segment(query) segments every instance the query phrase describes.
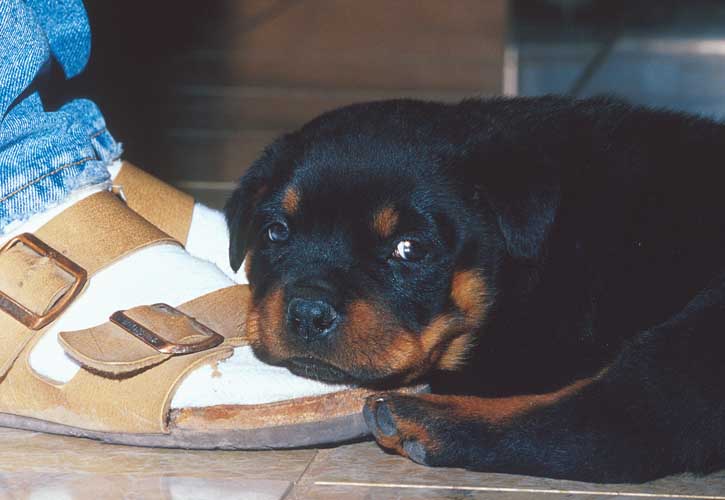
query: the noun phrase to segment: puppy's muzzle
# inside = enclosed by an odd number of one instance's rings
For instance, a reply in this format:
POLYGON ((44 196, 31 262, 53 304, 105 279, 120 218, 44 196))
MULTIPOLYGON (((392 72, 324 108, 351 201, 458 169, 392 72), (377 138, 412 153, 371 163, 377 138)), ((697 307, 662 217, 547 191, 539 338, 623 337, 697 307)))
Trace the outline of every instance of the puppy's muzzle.
POLYGON ((287 325, 290 332, 294 332, 306 341, 312 341, 324 337, 334 330, 339 321, 339 316, 334 307, 324 300, 312 300, 300 298, 295 298, 290 301, 287 312, 287 325))

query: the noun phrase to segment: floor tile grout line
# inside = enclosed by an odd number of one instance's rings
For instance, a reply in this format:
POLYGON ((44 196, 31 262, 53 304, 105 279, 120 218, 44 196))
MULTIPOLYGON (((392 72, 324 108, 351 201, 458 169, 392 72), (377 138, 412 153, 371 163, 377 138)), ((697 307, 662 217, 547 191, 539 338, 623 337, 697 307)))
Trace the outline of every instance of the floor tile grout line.
POLYGON ((320 454, 321 450, 317 449, 316 448, 314 456, 310 459, 310 460, 306 466, 294 482, 295 484, 302 480, 303 478, 320 454))
POLYGON ((391 488, 410 489, 426 489, 452 491, 470 491, 512 493, 534 493, 558 495, 568 495, 597 496, 603 495, 614 496, 625 496, 643 498, 664 498, 694 500, 725 500, 725 496, 710 495, 673 494, 618 491, 568 490, 529 488, 497 487, 440 485, 382 483, 331 481, 315 481, 313 485, 324 486, 349 486, 393 489, 391 488))
POLYGON ((281 500, 286 500, 289 496, 295 489, 296 487, 303 478, 319 455, 321 450, 316 449, 314 454, 305 467, 295 480, 292 481, 290 487, 281 498, 281 500))
POLYGON ((289 496, 293 491, 295 486, 295 482, 294 481, 290 481, 287 488, 284 492, 280 498, 280 500, 286 500, 290 497, 289 496))

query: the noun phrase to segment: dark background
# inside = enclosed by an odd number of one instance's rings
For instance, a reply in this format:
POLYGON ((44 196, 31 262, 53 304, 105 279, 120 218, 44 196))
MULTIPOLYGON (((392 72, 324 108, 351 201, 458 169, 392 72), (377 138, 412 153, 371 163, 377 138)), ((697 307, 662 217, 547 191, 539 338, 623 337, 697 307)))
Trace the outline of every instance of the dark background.
POLYGON ((221 206, 237 178, 266 144, 279 134, 296 127, 325 110, 356 101, 404 96, 449 100, 475 95, 569 93, 578 97, 610 92, 644 104, 672 107, 719 117, 725 113, 725 2, 714 0, 672 1, 631 0, 293 0, 127 1, 86 0, 93 37, 92 59, 83 75, 66 83, 55 69, 47 98, 50 104, 59 104, 70 97, 86 96, 98 103, 114 136, 125 145, 125 158, 178 185, 213 206, 221 206))

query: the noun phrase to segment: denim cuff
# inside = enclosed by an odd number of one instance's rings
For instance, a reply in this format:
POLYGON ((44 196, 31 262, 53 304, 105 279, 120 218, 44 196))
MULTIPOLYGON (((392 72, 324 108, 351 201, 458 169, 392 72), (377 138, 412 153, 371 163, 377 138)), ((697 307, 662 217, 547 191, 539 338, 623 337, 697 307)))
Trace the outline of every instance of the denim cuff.
POLYGON ((22 220, 60 203, 72 192, 80 188, 110 181, 107 166, 121 155, 122 149, 121 144, 117 143, 107 129, 102 115, 94 103, 83 99, 71 101, 56 112, 44 112, 38 94, 33 94, 11 110, 0 124, 0 215, 0 234, 9 223, 22 220))

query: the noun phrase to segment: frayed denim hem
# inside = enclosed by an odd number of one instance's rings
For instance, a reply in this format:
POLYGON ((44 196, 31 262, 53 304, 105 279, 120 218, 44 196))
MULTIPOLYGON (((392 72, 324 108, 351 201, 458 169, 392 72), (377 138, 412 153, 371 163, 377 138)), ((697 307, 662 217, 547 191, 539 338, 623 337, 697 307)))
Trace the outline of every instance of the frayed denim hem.
MULTIPOLYGON (((29 113, 4 122, 1 127, 10 139, 6 148, 0 148, 0 207, 0 235, 9 224, 24 220, 61 203, 74 191, 90 186, 110 182, 107 166, 121 156, 123 146, 115 140, 106 128, 102 115, 93 102, 85 100, 75 100, 54 113, 29 113)), ((0 138, 4 132, 0 129, 0 138)))

